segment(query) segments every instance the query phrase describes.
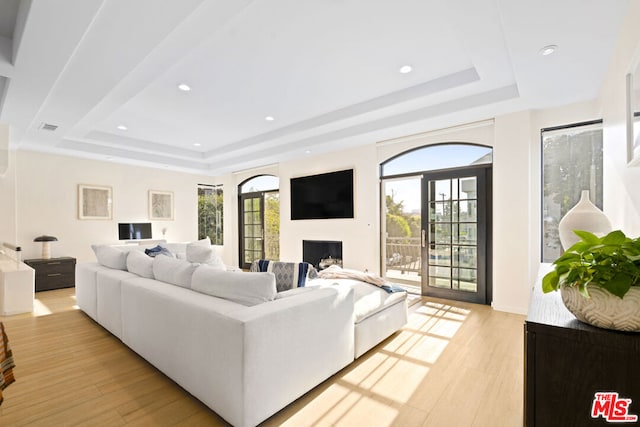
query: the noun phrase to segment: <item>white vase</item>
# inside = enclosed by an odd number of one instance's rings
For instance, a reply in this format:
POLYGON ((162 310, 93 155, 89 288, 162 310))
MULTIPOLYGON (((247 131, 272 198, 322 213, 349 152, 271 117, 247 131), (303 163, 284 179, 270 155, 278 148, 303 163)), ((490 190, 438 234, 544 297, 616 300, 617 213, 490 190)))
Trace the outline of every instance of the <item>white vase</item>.
POLYGON ((610 222, 606 215, 591 202, 589 198, 589 190, 583 190, 579 202, 571 209, 566 214, 559 223, 559 236, 563 249, 566 250, 581 239, 574 233, 574 230, 583 230, 588 231, 598 236, 603 236, 607 234, 612 230, 610 222))

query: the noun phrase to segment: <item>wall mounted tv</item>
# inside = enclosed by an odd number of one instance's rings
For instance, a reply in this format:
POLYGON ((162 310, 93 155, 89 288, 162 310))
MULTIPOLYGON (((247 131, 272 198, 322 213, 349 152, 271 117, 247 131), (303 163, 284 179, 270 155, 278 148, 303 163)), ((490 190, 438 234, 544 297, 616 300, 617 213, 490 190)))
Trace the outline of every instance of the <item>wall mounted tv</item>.
POLYGON ((354 218, 354 169, 340 171, 290 179, 291 205, 291 220, 320 219, 354 218))
POLYGON ((152 232, 151 223, 119 223, 118 226, 119 240, 131 240, 152 239, 152 232))

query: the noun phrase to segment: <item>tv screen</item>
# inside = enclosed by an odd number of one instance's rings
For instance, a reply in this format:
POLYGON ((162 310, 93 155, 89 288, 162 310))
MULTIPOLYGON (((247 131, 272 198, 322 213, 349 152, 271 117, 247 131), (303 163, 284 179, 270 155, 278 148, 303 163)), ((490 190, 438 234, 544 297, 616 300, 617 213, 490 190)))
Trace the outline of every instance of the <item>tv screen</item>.
POLYGON ((353 169, 290 179, 291 201, 291 220, 317 219, 354 218, 354 173, 353 169))
POLYGON ((131 240, 150 239, 152 238, 151 223, 118 223, 119 236, 119 240, 131 240))

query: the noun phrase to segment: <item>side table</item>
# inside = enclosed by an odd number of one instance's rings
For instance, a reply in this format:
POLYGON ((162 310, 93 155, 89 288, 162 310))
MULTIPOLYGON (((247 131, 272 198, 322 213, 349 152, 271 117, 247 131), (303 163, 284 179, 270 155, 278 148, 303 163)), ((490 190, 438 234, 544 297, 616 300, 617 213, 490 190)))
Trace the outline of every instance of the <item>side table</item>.
POLYGON ((35 292, 40 291, 64 288, 75 286, 75 269, 76 259, 72 257, 57 257, 59 258, 41 259, 28 259, 23 261, 35 270, 35 292))

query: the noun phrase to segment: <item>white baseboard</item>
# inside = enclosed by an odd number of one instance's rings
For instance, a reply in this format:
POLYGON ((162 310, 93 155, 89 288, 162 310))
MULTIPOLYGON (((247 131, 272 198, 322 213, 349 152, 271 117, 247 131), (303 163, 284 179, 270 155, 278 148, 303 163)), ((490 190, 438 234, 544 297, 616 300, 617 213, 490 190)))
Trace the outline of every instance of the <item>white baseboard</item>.
POLYGON ((511 306, 507 306, 493 303, 491 305, 493 309, 497 311, 501 311, 515 314, 526 315, 528 314, 528 307, 511 306))

